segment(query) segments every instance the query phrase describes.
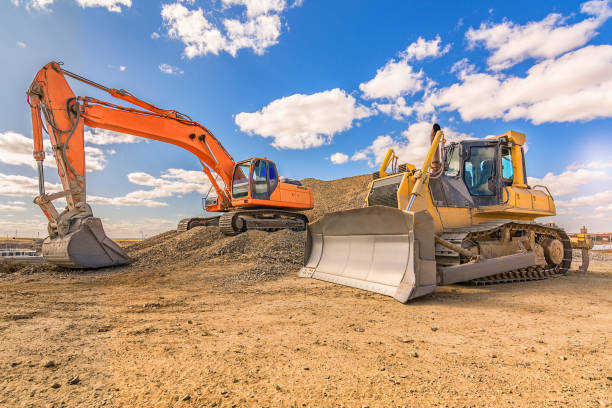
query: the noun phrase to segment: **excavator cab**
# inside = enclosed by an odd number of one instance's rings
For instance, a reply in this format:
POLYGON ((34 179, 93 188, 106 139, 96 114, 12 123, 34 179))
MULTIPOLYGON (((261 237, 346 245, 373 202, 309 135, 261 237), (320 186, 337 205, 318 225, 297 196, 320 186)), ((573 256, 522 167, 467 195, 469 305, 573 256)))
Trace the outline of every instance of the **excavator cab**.
POLYGON ((232 186, 232 198, 239 201, 251 198, 265 200, 269 200, 271 195, 277 187, 279 181, 276 166, 273 162, 266 159, 254 158, 237 163, 234 170, 232 186))

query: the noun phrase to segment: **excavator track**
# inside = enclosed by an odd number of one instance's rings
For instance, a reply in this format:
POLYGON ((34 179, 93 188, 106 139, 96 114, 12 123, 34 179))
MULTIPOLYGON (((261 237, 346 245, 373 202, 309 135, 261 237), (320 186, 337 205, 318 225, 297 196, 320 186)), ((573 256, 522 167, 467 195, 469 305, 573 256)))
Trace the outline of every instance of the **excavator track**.
POLYGON ((214 217, 196 217, 188 218, 180 220, 177 226, 177 232, 181 233, 191 229, 198 226, 215 226, 219 224, 219 220, 220 216, 216 216, 214 217))
MULTIPOLYGON (((563 259, 560 265, 553 266, 536 265, 526 268, 522 268, 479 279, 472 280, 466 283, 477 285, 483 285, 540 280, 567 274, 572 260, 572 249, 570 240, 565 231, 556 226, 544 224, 511 220, 497 220, 483 223, 470 227, 445 231, 442 238, 459 245, 465 240, 476 240, 481 237, 488 236, 508 227, 511 231, 526 231, 559 239, 563 245, 563 259)), ((437 245, 436 250, 436 259, 444 266, 457 265, 460 260, 459 255, 437 245)))
POLYGON ((289 211, 270 209, 260 209, 258 210, 247 210, 233 211, 222 214, 219 218, 218 224, 222 233, 229 236, 238 234, 247 230, 261 230, 269 232, 273 232, 282 229, 289 229, 293 231, 304 231, 308 222, 308 218, 303 214, 289 211))

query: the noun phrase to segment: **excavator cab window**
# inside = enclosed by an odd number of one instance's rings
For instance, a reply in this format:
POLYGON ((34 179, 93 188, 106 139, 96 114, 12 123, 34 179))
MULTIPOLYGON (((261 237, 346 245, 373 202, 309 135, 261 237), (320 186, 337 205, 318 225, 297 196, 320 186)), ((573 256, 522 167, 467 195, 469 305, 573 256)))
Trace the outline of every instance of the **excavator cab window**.
POLYGON ((494 166, 496 155, 496 146, 472 146, 470 150, 469 158, 464 163, 464 181, 471 195, 476 196, 492 196, 496 194, 496 185, 494 175, 494 166))
POLYGON ((245 163, 241 163, 237 165, 234 170, 232 188, 232 194, 233 198, 239 198, 248 196, 250 165, 250 161, 245 163))
POLYGON ((253 189, 252 194, 254 198, 263 194, 267 194, 268 190, 267 179, 266 172, 267 174, 267 162, 262 160, 256 160, 254 163, 252 176, 253 182, 253 189))
POLYGON ((274 163, 266 160, 258 159, 254 161, 253 168, 252 185, 251 189, 252 193, 252 198, 270 200, 270 195, 276 188, 278 184, 278 175, 274 163))

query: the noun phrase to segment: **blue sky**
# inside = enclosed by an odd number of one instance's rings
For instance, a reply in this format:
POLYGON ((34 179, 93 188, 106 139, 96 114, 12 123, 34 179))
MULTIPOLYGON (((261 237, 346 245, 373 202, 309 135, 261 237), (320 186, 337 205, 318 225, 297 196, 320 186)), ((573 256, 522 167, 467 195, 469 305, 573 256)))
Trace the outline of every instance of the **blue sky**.
MULTIPOLYGON (((44 234, 46 223, 39 209, 31 201, 36 192, 30 143, 31 127, 25 92, 38 69, 51 60, 64 61, 65 68, 111 87, 122 88, 153 104, 182 111, 209 128, 237 160, 259 155, 273 159, 285 177, 330 179, 372 172, 387 148, 394 147, 403 160, 421 164, 431 123, 437 120, 452 139, 500 134, 511 129, 528 134, 527 168, 532 183, 547 183, 555 195, 559 214, 555 221, 573 231, 585 224, 593 231, 612 231, 612 21, 612 5, 609 0, 583 2, 535 1, 482 1, 463 6, 461 2, 240 0, 4 0, 0 6, 0 51, 4 57, 0 79, 2 106, 0 113, 0 235, 44 234)), ((172 228, 180 218, 201 213, 201 196, 210 189, 195 156, 174 146, 92 130, 86 136, 89 156, 88 191, 95 215, 101 217, 111 237, 145 236, 172 228)), ((71 80, 75 93, 111 101, 111 97, 71 80)), ((46 171, 51 191, 58 179, 49 156, 46 171)))

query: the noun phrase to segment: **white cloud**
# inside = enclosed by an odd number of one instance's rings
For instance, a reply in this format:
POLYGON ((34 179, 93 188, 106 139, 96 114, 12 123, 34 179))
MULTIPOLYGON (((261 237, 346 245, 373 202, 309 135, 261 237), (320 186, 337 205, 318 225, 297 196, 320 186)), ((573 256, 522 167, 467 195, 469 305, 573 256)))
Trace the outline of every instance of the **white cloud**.
POLYGON ((85 142, 89 144, 98 145, 123 144, 129 144, 142 142, 143 138, 127 134, 124 134, 117 132, 104 129, 94 129, 85 130, 84 134, 85 142))
MULTIPOLYGON (((38 195, 38 179, 19 175, 12 175, 0 173, 0 196, 17 197, 33 197, 38 195)), ((45 188, 49 191, 61 191, 62 189, 60 184, 45 182, 45 188)))
POLYGON ((252 18, 256 17, 263 14, 267 14, 271 12, 281 13, 286 7, 286 0, 222 0, 223 5, 229 7, 237 5, 246 6, 246 13, 247 17, 252 18))
POLYGON ((21 206, 11 205, 0 204, 0 211, 25 211, 26 209, 26 208, 21 206))
POLYGON ((359 85, 359 89, 363 92, 364 97, 368 99, 385 98, 395 98, 406 95, 411 95, 423 88, 423 71, 415 72, 412 66, 405 60, 403 59, 398 61, 394 60, 389 60, 385 66, 377 70, 376 76, 369 81, 359 85))
POLYGON ((338 152, 330 156, 330 161, 334 164, 342 164, 346 163, 349 159, 349 156, 343 153, 338 152))
POLYGON ((151 33, 150 38, 156 40, 154 39, 158 39, 160 38, 160 34, 156 32, 152 32, 154 33, 151 33))
POLYGON ((189 9, 180 1, 163 5, 161 15, 170 38, 179 40, 185 44, 184 54, 189 59, 210 53, 218 55, 222 50, 235 57, 240 49, 249 48, 259 55, 263 54, 267 48, 277 43, 281 32, 281 21, 279 13, 286 9, 286 2, 277 0, 266 0, 262 1, 248 0, 223 0, 225 7, 238 5, 246 8, 245 20, 219 18, 222 22, 221 26, 215 25, 205 17, 202 8, 189 9))
MULTIPOLYGON (((92 7, 103 7, 111 12, 122 13, 122 6, 129 8, 132 4, 132 0, 75 0, 77 4, 83 8, 92 7)), ((20 6, 21 4, 25 4, 25 6, 29 11, 34 10, 49 11, 49 7, 54 3, 54 0, 10 0, 16 6, 20 6)))
POLYGON ((235 116, 235 121, 241 130, 249 134, 257 134, 264 137, 273 139, 273 146, 283 149, 306 149, 320 146, 331 141, 336 133, 351 129, 353 121, 367 117, 374 113, 367 108, 357 104, 355 98, 338 88, 309 95, 296 94, 273 101, 259 111, 251 113, 243 112, 235 116))
POLYGON ((423 100, 423 106, 431 113, 436 107, 459 112, 463 120, 503 118, 504 120, 527 119, 534 123, 578 121, 612 116, 612 46, 608 45, 588 46, 568 53, 556 59, 546 60, 531 67, 525 77, 494 75, 482 73, 466 73, 461 76, 461 82, 434 92, 423 100))
MULTIPOLYGON (((423 162, 430 147, 430 137, 432 126, 432 122, 422 121, 410 125, 407 130, 403 131, 400 138, 395 139, 388 135, 382 135, 377 137, 370 146, 355 153, 351 158, 352 161, 365 160, 371 168, 380 163, 381 163, 389 148, 393 148, 399 159, 399 163, 411 163, 419 167, 423 162)), ((443 128, 447 142, 463 140, 471 137, 470 135, 458 132, 450 128, 443 128)))
POLYGON ((415 110, 412 105, 407 105, 406 101, 404 97, 399 97, 394 101, 390 103, 374 103, 372 107, 385 114, 393 117, 394 119, 399 120, 411 115, 415 110))
POLYGON ((233 19, 227 19, 223 21, 227 34, 228 41, 226 42, 225 51, 235 57, 239 49, 246 48, 251 48, 257 55, 262 55, 266 49, 278 43, 278 39, 281 31, 281 21, 279 15, 274 14, 270 15, 259 15, 253 19, 249 19, 245 22, 233 19))
POLYGON ((119 66, 119 70, 122 71, 122 72, 126 70, 126 66, 119 66))
POLYGON ((89 7, 103 7, 111 12, 122 13, 122 6, 130 8, 132 4, 132 0, 76 0, 77 4, 84 8, 89 7))
POLYGON ((592 0, 581 5, 581 12, 592 16, 573 25, 565 25, 566 18, 556 13, 550 14, 542 20, 521 25, 516 24, 510 21, 505 21, 499 24, 483 24, 477 29, 470 28, 465 35, 471 46, 482 44, 494 53, 487 60, 490 69, 497 71, 508 68, 528 58, 553 58, 563 53, 584 45, 597 34, 596 30, 612 15, 612 11, 609 0, 592 0))
POLYGON ((25 205, 26 203, 22 201, 9 201, 8 204, 13 205, 25 205))
POLYGON ((612 205, 612 190, 604 191, 590 195, 575 197, 567 201, 560 201, 556 202, 557 207, 562 208, 582 208, 594 206, 598 206, 598 208, 603 208, 612 205))
POLYGON ((446 54, 450 49, 450 44, 449 44, 442 48, 440 46, 441 40, 438 34, 434 40, 428 41, 421 37, 418 37, 417 41, 409 45, 406 50, 399 55, 407 60, 422 60, 427 57, 437 57, 446 54))
POLYGON ((605 171, 595 171, 584 168, 573 170, 567 170, 562 173, 556 175, 550 172, 541 178, 528 177, 528 183, 531 185, 545 185, 551 192, 555 196, 567 195, 577 193, 580 186, 594 182, 596 180, 600 181, 611 178, 605 171))
POLYGON ((120 197, 102 197, 89 195, 87 199, 89 202, 101 205, 128 206, 163 207, 168 206, 166 202, 154 201, 158 198, 164 198, 196 192, 205 194, 209 191, 211 184, 207 177, 203 171, 195 171, 171 168, 157 178, 147 173, 141 172, 132 173, 128 174, 128 180, 133 184, 155 188, 148 190, 137 190, 120 197))
POLYGON ((17 41, 16 44, 21 48, 25 48, 23 49, 27 48, 27 44, 21 41, 17 41))
MULTIPOLYGON (((18 133, 10 131, 5 132, 0 132, 0 162, 11 165, 26 165, 36 169, 36 162, 32 156, 33 146, 33 140, 18 133)), ((87 172, 104 169, 107 163, 106 155, 115 153, 111 150, 104 150, 90 146, 85 146, 85 154, 86 168, 87 172)), ((134 141, 128 141, 131 136, 121 136, 115 132, 103 131, 96 132, 85 131, 85 141, 95 144, 106 144, 115 138, 120 139, 127 143, 134 143, 134 141)), ((43 145, 46 153, 45 166, 57 167, 52 152, 50 142, 45 138, 43 145)), ((112 143, 119 143, 119 141, 115 141, 112 143)))
MULTIPOLYGON (((167 203, 154 200, 160 198, 165 198, 197 192, 203 194, 209 193, 211 184, 204 172, 172 168, 167 170, 158 178, 142 172, 128 174, 128 180, 133 184, 155 188, 147 190, 136 190, 119 197, 105 197, 93 195, 87 195, 87 201, 93 204, 104 205, 122 206, 165 207, 167 203)), ((19 197, 38 196, 38 182, 37 178, 18 175, 12 175, 0 173, 0 196, 19 197)), ((46 182, 45 189, 50 192, 63 191, 60 184, 46 182)), ((17 205, 24 203, 16 201, 8 204, 17 205)), ((224 183, 220 182, 222 189, 224 183)))
POLYGON ((36 10, 41 11, 49 11, 48 7, 54 3, 54 0, 11 0, 12 4, 16 6, 22 5, 23 3, 28 11, 36 10))
POLYGON ((163 63, 158 66, 158 69, 163 73, 170 75, 182 75, 184 72, 181 68, 167 64, 163 63))

